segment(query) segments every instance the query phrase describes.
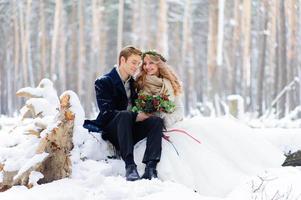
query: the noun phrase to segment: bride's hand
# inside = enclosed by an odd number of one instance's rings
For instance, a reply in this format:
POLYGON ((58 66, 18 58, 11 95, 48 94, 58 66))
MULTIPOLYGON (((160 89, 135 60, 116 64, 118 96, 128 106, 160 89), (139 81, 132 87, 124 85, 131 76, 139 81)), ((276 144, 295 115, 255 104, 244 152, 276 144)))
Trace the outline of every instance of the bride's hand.
POLYGON ((154 116, 159 117, 163 118, 162 117, 163 112, 153 112, 151 113, 146 113, 146 115, 148 115, 150 117, 154 116))
POLYGON ((139 112, 136 118, 136 121, 139 122, 139 121, 143 121, 151 116, 143 112, 140 113, 139 112))
POLYGON ((155 113, 144 113, 148 116, 151 117, 151 116, 155 116, 155 113))

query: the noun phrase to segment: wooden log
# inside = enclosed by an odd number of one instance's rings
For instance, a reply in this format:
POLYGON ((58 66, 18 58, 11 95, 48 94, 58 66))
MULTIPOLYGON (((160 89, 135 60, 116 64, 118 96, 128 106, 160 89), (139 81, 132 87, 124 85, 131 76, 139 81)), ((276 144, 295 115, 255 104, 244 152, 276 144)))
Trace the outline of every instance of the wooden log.
MULTIPOLYGON (((3 170, 3 180, 0 184, 0 191, 4 191, 8 189, 14 185, 24 185, 30 188, 34 186, 29 182, 29 178, 30 174, 34 171, 42 173, 44 177, 38 181, 39 184, 44 183, 52 182, 52 181, 68 177, 72 174, 72 169, 70 157, 70 153, 73 148, 73 144, 72 140, 73 136, 73 130, 75 115, 70 109, 70 96, 67 94, 60 99, 60 109, 58 114, 55 119, 56 121, 56 125, 45 137, 40 140, 40 143, 36 151, 35 157, 40 157, 37 162, 23 171, 7 171, 3 170)), ((0 169, 4 169, 4 165, 0 165, 0 169)))

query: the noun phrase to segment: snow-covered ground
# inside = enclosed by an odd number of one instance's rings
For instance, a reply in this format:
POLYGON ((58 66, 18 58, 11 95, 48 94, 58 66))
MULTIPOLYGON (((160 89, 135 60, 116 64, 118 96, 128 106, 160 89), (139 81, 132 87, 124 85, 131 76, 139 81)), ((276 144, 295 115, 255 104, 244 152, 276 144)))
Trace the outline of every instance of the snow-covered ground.
MULTIPOLYGON (((162 159, 158 166, 159 180, 142 180, 134 182, 126 182, 124 176, 124 165, 121 160, 107 159, 107 156, 112 154, 108 149, 107 143, 101 140, 98 134, 91 135, 79 126, 75 127, 75 147, 72 154, 73 168, 72 177, 47 184, 34 186, 31 190, 21 186, 16 186, 0 194, 0 199, 80 199, 163 199, 204 199, 208 200, 227 199, 245 200, 250 199, 296 199, 301 198, 301 170, 297 167, 280 167, 284 160, 283 152, 300 149, 301 145, 301 129, 252 129, 241 123, 230 118, 212 118, 194 117, 177 124, 175 128, 184 130, 199 140, 200 144, 184 134, 177 132, 169 133, 171 141, 176 149, 167 141, 163 141, 162 159)), ((16 128, 20 123, 17 118, 9 118, 2 116, 0 120, 0 156, 1 162, 5 159, 10 160, 7 167, 20 168, 26 164, 26 158, 32 156, 32 150, 26 147, 35 148, 36 137, 24 134, 21 127, 16 128), (12 146, 16 147, 13 152, 9 150, 12 146)), ((137 163, 139 172, 143 174, 144 166, 141 162, 146 141, 142 141, 135 146, 135 159, 137 163)))

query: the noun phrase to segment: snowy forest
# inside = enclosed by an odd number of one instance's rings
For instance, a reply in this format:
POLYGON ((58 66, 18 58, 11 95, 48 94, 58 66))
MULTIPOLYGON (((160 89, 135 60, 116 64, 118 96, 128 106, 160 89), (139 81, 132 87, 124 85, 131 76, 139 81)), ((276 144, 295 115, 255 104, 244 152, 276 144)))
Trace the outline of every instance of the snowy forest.
POLYGON ((95 199, 114 200, 160 200, 164 199, 215 200, 301 200, 301 11, 301 0, 0 0, 0 200, 91 200, 95 199), (137 97, 132 79, 141 60, 139 50, 127 59, 121 56, 119 68, 113 68, 118 62, 119 51, 130 44, 149 54, 142 54, 143 69, 151 90, 161 92, 137 97), (174 70, 183 84, 184 96, 180 93, 178 81, 165 63, 165 57, 169 66, 174 70), (137 105, 146 105, 150 96, 151 109, 138 110, 137 105), (166 79, 158 66, 163 66, 171 79, 166 79), (101 79, 97 78, 112 70, 111 74, 101 79), (158 58, 160 62, 153 62, 151 55, 158 58), (155 49, 164 56, 153 55, 155 49))
POLYGON ((75 91, 79 96, 87 114, 97 111, 95 102, 94 85, 95 79, 112 68, 117 62, 118 51, 124 46, 131 44, 144 50, 155 49, 162 53, 168 59, 168 63, 175 69, 183 83, 185 90, 185 101, 186 115, 197 109, 203 111, 207 107, 213 108, 216 115, 223 114, 228 96, 233 94, 242 96, 244 100, 244 111, 257 118, 273 111, 276 118, 281 118, 297 108, 301 100, 300 84, 301 54, 301 0, 295 0, 178 0, 118 0, 0 0, 0 72, 1 76, 0 89, 0 113, 12 116, 21 106, 24 100, 15 98, 15 93, 20 87, 37 85, 43 77, 53 80, 59 93, 69 89, 75 91))

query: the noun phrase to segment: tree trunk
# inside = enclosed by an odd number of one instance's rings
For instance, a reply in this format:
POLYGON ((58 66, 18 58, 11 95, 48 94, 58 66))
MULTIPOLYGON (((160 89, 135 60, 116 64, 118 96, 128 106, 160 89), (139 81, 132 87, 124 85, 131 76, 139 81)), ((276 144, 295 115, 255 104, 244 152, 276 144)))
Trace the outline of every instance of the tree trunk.
POLYGON ((46 62, 47 55, 46 38, 46 34, 45 17, 44 0, 40 0, 40 21, 39 19, 40 25, 40 33, 41 35, 39 39, 40 47, 40 63, 41 67, 40 72, 40 77, 43 78, 48 76, 49 74, 49 72, 47 70, 47 60, 46 62))
POLYGON ((115 63, 118 63, 118 59, 119 53, 121 50, 123 43, 122 45, 123 39, 123 19, 124 15, 123 17, 124 11, 124 0, 119 0, 118 16, 118 20, 117 35, 117 62, 115 63))
MULTIPOLYGON (((276 44, 278 44, 279 45, 275 45, 275 69, 274 78, 275 76, 274 93, 273 98, 274 100, 277 96, 279 91, 281 91, 280 84, 280 44, 279 46, 280 42, 279 25, 280 7, 280 3, 281 2, 277 1, 275 3, 275 20, 275 29, 276 33, 275 34, 276 40, 276 44)), ((277 108, 277 105, 276 106, 277 108)))
POLYGON ((214 96, 217 92, 218 83, 217 76, 217 54, 218 34, 218 0, 212 0, 211 2, 210 0, 209 17, 209 22, 208 43, 208 55, 207 59, 208 69, 208 75, 209 79, 208 92, 209 99, 212 101, 214 98, 214 96))
MULTIPOLYGON (((262 37, 263 38, 262 43, 261 52, 260 63, 258 73, 258 80, 257 78, 258 83, 258 87, 257 92, 258 90, 257 100, 258 110, 257 110, 260 117, 263 113, 263 107, 264 101, 263 103, 264 88, 264 84, 266 61, 266 54, 267 48, 266 50, 267 44, 267 35, 264 31, 267 30, 268 26, 268 10, 265 10, 264 15, 264 29, 262 37)), ((266 3, 267 4, 266 0, 264 2, 265 5, 264 8, 267 9, 266 3)))
POLYGON ((271 109, 271 106, 276 94, 274 91, 275 78, 276 64, 275 65, 276 60, 275 56, 276 38, 276 6, 276 2, 274 1, 268 1, 266 4, 266 9, 268 14, 267 18, 268 22, 268 26, 265 32, 267 35, 266 57, 265 62, 266 62, 264 82, 265 82, 264 91, 265 100, 264 104, 271 109))
MULTIPOLYGON (((287 7, 286 12, 288 24, 288 37, 287 61, 288 67, 287 65, 288 74, 287 72, 288 78, 288 82, 290 82, 294 80, 295 75, 293 75, 297 73, 297 20, 297 15, 295 3, 295 0, 288 0, 287 2, 286 0, 287 7)), ((288 92, 287 108, 288 112, 293 110, 298 104, 297 103, 297 92, 296 90, 292 90, 288 92)))
MULTIPOLYGON (((20 78, 22 81, 20 74, 20 37, 19 39, 20 30, 18 22, 18 11, 17 4, 16 0, 13 0, 13 10, 14 14, 13 18, 14 24, 14 74, 15 80, 12 84, 14 85, 13 90, 15 91, 19 88, 21 87, 20 82, 20 78)), ((14 97, 14 108, 17 108, 17 101, 14 97)), ((1 72, 0 74, 2 74, 1 72)), ((0 95, 1 97, 1 93, 0 95)))
POLYGON ((238 78, 239 70, 238 59, 239 59, 238 55, 239 51, 238 49, 240 40, 240 24, 241 20, 239 20, 241 17, 241 12, 239 8, 240 6, 240 0, 234 0, 234 8, 233 6, 234 12, 234 26, 232 42, 232 47, 231 45, 230 50, 232 53, 231 59, 230 63, 233 69, 232 70, 232 94, 237 94, 238 92, 238 86, 237 86, 239 82, 238 78))
POLYGON ((194 107, 196 103, 196 97, 192 86, 194 85, 193 72, 194 61, 193 57, 192 38, 191 28, 192 30, 191 19, 191 1, 189 0, 186 3, 184 11, 183 32, 182 53, 182 66, 180 69, 180 75, 185 78, 184 79, 184 88, 186 88, 185 93, 185 109, 188 114, 190 112, 190 108, 194 107))
POLYGON ((141 8, 142 1, 138 0, 133 0, 133 7, 132 24, 132 28, 131 28, 133 36, 132 39, 133 44, 135 44, 139 47, 141 47, 141 37, 139 37, 141 34, 141 28, 142 30, 141 23, 141 17, 140 17, 142 12, 143 12, 141 8))
POLYGON ((91 45, 92 49, 90 53, 90 61, 89 78, 91 81, 87 82, 88 91, 87 104, 88 113, 92 113, 92 108, 93 100, 95 100, 94 81, 91 80, 96 80, 97 74, 99 69, 104 69, 103 57, 103 53, 101 51, 101 42, 105 42, 100 39, 102 32, 101 34, 100 28, 102 25, 103 17, 100 8, 102 6, 103 2, 102 0, 92 0, 92 20, 93 26, 92 30, 91 45))
MULTIPOLYGON (((301 43, 300 45, 301 35, 301 25, 300 20, 297 20, 296 26, 297 24, 296 32, 297 30, 296 38, 297 36, 296 43, 296 54, 297 52, 296 63, 297 61, 295 68, 295 77, 300 79, 299 74, 301 56, 300 55, 300 49, 301 43)), ((296 101, 297 106, 301 104, 301 99, 300 97, 301 93, 300 92, 301 86, 300 82, 298 85, 297 83, 296 92, 297 92, 296 101)), ((301 1, 299 0, 298 0, 296 4, 297 4, 296 9, 296 15, 297 19, 300 19, 301 15, 301 11, 300 13, 301 7, 301 1)))
POLYGON ((70 20, 73 25, 71 28, 72 34, 71 32, 70 40, 71 38, 70 44, 71 42, 71 50, 70 48, 71 58, 70 65, 68 65, 68 72, 70 72, 70 73, 67 77, 67 81, 69 84, 69 88, 72 90, 77 91, 78 79, 77 72, 78 74, 78 58, 79 54, 78 49, 79 46, 78 41, 78 25, 77 6, 76 2, 73 2, 72 5, 71 14, 71 18, 70 20))
POLYGON ((31 29, 30 25, 31 19, 31 8, 32 0, 27 0, 26 17, 26 26, 25 37, 26 51, 26 55, 27 65, 29 66, 25 66, 28 68, 29 82, 31 86, 34 86, 34 77, 33 66, 31 52, 31 39, 30 41, 31 29))
MULTIPOLYGON (((286 33, 287 35, 286 24, 285 5, 285 1, 280 1, 280 10, 279 12, 280 16, 278 33, 279 35, 279 63, 279 67, 280 71, 279 76, 280 83, 279 92, 287 85, 287 48, 286 33)), ((281 97, 281 99, 278 106, 279 106, 279 117, 281 118, 285 116, 286 110, 285 106, 286 98, 286 93, 282 99, 281 97)))
MULTIPOLYGON (((273 100, 276 96, 277 94, 275 90, 276 80, 276 76, 275 76, 277 69, 276 63, 277 57, 276 52, 277 36, 277 19, 276 21, 277 13, 277 2, 275 1, 270 1, 269 4, 270 11, 269 16, 270 23, 269 28, 270 35, 269 37, 268 44, 270 52, 270 54, 268 62, 268 66, 270 66, 270 69, 268 73, 270 74, 271 80, 268 90, 270 94, 271 100, 273 100)), ((272 103, 270 100, 269 105, 272 103)))
POLYGON ((25 31, 24 24, 24 20, 23 5, 24 7, 23 2, 21 2, 19 7, 20 17, 20 33, 21 37, 22 53, 22 60, 23 78, 23 83, 24 85, 28 85, 28 79, 29 81, 28 74, 27 62, 26 51, 25 31))
POLYGON ((250 61, 251 41, 250 37, 251 35, 251 1, 249 0, 244 0, 243 3, 243 16, 241 17, 242 23, 241 21, 242 27, 242 46, 243 50, 242 65, 242 71, 243 71, 241 80, 243 80, 242 86, 243 88, 243 96, 248 97, 250 93, 249 91, 251 86, 251 65, 250 61))
POLYGON ((62 10, 62 1, 60 0, 56 0, 55 3, 55 13, 54 20, 53 35, 52 39, 51 56, 51 62, 50 75, 51 80, 56 73, 56 59, 57 45, 59 33, 60 22, 60 18, 62 10))
MULTIPOLYGON (((99 12, 99 16, 98 21, 99 19, 100 35, 99 48, 100 48, 98 56, 100 68, 97 70, 94 76, 95 76, 94 81, 95 79, 95 78, 99 76, 99 74, 100 74, 104 73, 105 69, 106 61, 106 54, 105 54, 107 47, 107 43, 106 43, 108 35, 105 30, 105 26, 106 22, 105 12, 104 10, 100 10, 99 12)), ((103 5, 104 3, 104 1, 102 0, 100 1, 100 5, 103 5)), ((93 88, 93 92, 95 92, 94 90, 93 88)))
POLYGON ((61 4, 60 19, 59 31, 58 35, 59 47, 59 74, 60 80, 59 78, 60 85, 59 92, 61 92, 65 91, 67 87, 66 80, 66 40, 65 19, 65 13, 63 7, 64 7, 63 4, 64 1, 62 1, 61 4))
MULTIPOLYGON (((168 55, 168 32, 167 13, 167 3, 165 0, 161 0, 159 1, 158 18, 158 29, 156 33, 157 42, 156 49, 160 52, 167 57, 168 55)), ((188 1, 187 3, 189 3, 188 1)))
POLYGON ((78 75, 78 80, 77 91, 80 98, 80 99, 84 99, 84 90, 83 86, 84 78, 86 74, 85 68, 86 60, 85 44, 84 39, 85 41, 84 34, 84 19, 83 0, 79 0, 78 7, 78 11, 79 29, 79 36, 78 40, 79 46, 79 50, 78 57, 79 55, 78 66, 78 72, 77 77, 78 75))

